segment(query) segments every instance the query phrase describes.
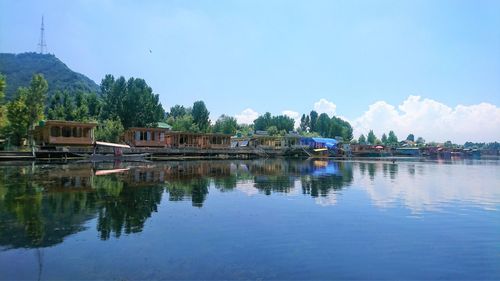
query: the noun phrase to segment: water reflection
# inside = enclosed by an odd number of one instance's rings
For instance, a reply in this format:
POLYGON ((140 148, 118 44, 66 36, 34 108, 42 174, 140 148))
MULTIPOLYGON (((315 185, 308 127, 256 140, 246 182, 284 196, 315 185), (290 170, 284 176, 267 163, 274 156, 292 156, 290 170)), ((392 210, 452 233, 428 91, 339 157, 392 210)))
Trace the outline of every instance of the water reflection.
POLYGON ((123 164, 119 166, 108 165, 94 166, 90 164, 34 165, 11 167, 0 167, 0 248, 31 248, 48 247, 62 242, 64 238, 85 229, 88 221, 96 218, 96 228, 102 240, 142 231, 147 221, 156 212, 165 195, 169 201, 190 201, 193 207, 202 208, 210 192, 244 192, 249 195, 295 194, 311 197, 320 205, 338 205, 339 191, 351 185, 353 189, 365 191, 376 207, 387 208, 401 204, 415 212, 438 210, 453 201, 465 201, 493 209, 497 208, 500 200, 498 165, 444 165, 437 163, 341 162, 318 160, 295 161, 273 160, 252 161, 196 161, 143 164, 123 164))

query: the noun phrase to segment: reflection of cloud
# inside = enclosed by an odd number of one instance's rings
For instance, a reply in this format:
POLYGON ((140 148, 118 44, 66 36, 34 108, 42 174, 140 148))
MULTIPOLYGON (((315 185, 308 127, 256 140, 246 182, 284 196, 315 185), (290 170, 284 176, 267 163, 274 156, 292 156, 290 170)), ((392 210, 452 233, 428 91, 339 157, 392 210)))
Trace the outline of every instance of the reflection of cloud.
POLYGON ((420 172, 413 176, 408 168, 399 169, 397 174, 393 178, 385 177, 380 171, 383 167, 383 163, 377 163, 375 176, 372 181, 368 175, 362 175, 358 169, 356 177, 356 186, 360 186, 369 196, 375 205, 382 208, 388 208, 398 204, 402 204, 416 213, 440 210, 456 202, 463 204, 472 204, 487 210, 496 210, 500 201, 500 178, 496 166, 451 164, 453 165, 401 163, 398 166, 415 166, 420 172))
POLYGON ((259 193, 258 189, 254 187, 254 183, 253 180, 242 180, 244 181, 239 181, 236 186, 236 189, 244 193, 249 196, 251 196, 255 195, 259 193))
POLYGON ((323 206, 329 206, 336 205, 337 203, 337 194, 333 192, 331 192, 325 197, 321 196, 316 198, 315 199, 316 204, 323 206))

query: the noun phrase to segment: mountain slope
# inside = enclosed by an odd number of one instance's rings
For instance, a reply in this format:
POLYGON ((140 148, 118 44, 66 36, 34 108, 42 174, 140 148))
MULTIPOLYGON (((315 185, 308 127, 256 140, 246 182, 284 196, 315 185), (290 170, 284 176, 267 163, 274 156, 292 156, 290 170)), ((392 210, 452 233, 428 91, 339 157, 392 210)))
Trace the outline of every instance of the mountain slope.
POLYGON ((0 53, 0 73, 6 76, 7 87, 6 90, 6 97, 8 101, 14 96, 18 87, 23 86, 28 87, 34 73, 42 73, 48 82, 49 87, 48 96, 52 96, 57 90, 68 90, 70 94, 80 91, 87 92, 99 92, 99 86, 93 81, 87 77, 70 69, 61 61, 52 54, 24 53, 18 54, 0 53))

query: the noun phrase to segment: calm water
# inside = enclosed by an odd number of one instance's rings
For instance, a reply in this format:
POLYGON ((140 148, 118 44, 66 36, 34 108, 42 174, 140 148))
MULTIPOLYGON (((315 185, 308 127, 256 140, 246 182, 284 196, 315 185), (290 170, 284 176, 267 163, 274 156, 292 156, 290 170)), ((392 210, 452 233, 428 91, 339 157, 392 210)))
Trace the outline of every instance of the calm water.
POLYGON ((210 161, 107 165, 94 166, 87 164, 0 166, 0 279, 108 279, 119 280, 142 279, 500 279, 500 161, 471 160, 412 162, 351 162, 260 160, 256 161, 210 161), (105 173, 112 168, 124 168, 117 173, 105 173))

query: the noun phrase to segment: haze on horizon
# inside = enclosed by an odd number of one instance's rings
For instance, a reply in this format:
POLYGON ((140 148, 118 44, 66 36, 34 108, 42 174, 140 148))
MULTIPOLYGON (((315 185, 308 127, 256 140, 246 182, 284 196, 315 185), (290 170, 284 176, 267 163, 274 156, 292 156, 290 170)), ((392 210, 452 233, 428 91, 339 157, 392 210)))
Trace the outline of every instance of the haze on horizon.
POLYGON ((176 104, 189 106, 196 100, 204 100, 214 120, 223 113, 237 117, 238 121, 248 123, 265 112, 288 115, 296 119, 313 109, 347 119, 353 125, 355 138, 373 128, 378 137, 393 129, 401 140, 411 133, 430 141, 500 141, 500 1, 493 1, 283 1, 150 1, 146 2, 81 0, 73 1, 24 1, 4 0, 0 4, 0 52, 13 53, 37 51, 41 15, 45 17, 45 34, 48 52, 54 54, 74 70, 88 76, 99 84, 105 74, 143 78, 160 96, 165 110, 176 104))

